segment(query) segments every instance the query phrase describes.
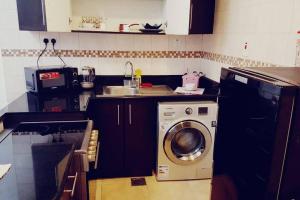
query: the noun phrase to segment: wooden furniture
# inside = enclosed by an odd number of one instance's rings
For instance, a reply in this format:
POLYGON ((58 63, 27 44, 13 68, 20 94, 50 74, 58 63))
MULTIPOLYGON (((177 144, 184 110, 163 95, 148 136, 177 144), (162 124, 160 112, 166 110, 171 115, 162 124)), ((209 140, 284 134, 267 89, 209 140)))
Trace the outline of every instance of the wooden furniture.
POLYGON ((146 176, 152 174, 152 168, 154 164, 154 143, 156 135, 156 105, 153 99, 103 99, 91 101, 93 114, 92 115, 95 125, 100 131, 99 143, 100 141, 98 168, 94 173, 95 177, 109 177, 132 176, 146 176))
POLYGON ((119 24, 143 24, 147 23, 157 24, 162 23, 162 29, 165 30, 159 33, 163 34, 178 35, 199 34, 208 34, 213 32, 215 0, 161 0, 155 1, 147 0, 143 1, 135 0, 113 1, 106 0, 97 2, 74 0, 31 0, 25 1, 21 0, 17 0, 18 17, 20 30, 39 31, 64 32, 80 32, 103 33, 146 34, 139 31, 139 26, 132 31, 122 32, 119 31, 119 24), (81 17, 86 15, 100 17, 105 27, 96 28, 90 27, 86 28, 82 27, 82 21, 81 17))

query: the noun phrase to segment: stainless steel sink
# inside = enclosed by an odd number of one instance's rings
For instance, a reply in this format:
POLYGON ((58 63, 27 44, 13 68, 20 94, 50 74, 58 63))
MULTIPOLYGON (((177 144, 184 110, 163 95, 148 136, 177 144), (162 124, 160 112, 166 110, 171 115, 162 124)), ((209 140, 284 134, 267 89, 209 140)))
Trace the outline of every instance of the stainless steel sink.
POLYGON ((103 95, 120 96, 138 96, 136 95, 145 96, 153 96, 168 95, 173 94, 173 90, 169 87, 166 85, 154 85, 154 86, 147 88, 134 88, 123 86, 104 86, 103 89, 103 95))
POLYGON ((128 95, 135 95, 139 93, 139 92, 138 88, 134 88, 122 86, 104 86, 103 89, 103 95, 115 95, 119 96, 128 95))

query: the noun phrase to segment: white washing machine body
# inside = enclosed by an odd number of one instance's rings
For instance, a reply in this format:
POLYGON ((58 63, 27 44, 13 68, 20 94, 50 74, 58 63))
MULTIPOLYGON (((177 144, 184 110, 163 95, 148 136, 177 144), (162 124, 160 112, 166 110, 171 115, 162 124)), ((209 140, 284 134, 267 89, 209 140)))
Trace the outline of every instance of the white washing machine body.
POLYGON ((213 161, 213 149, 217 119, 218 107, 217 103, 212 101, 202 101, 200 102, 164 102, 158 104, 158 137, 156 176, 158 181, 169 180, 180 180, 203 179, 207 179, 212 177, 213 161))

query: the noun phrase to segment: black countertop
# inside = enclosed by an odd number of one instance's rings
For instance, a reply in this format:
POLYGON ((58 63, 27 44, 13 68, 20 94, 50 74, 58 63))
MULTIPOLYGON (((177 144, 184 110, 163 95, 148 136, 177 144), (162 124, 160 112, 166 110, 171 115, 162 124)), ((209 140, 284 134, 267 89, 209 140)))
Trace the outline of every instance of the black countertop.
POLYGON ((61 143, 51 144, 41 144, 36 141, 39 139, 37 135, 20 135, 8 134, 6 138, 0 144, 0 164, 11 164, 11 168, 7 173, 0 181, 0 199, 19 200, 37 200, 58 199, 63 192, 63 188, 67 179, 67 175, 74 150, 74 145, 61 143))
MULTIPOLYGON (((0 118, 3 118, 5 127, 13 128, 13 124, 23 121, 29 121, 62 120, 67 119, 69 120, 82 119, 86 118, 86 111, 88 107, 88 103, 90 99, 125 98, 154 98, 160 101, 179 101, 202 100, 216 100, 218 95, 218 83, 204 77, 200 78, 199 87, 205 88, 204 95, 189 95, 177 94, 154 96, 110 96, 102 95, 102 89, 103 85, 122 85, 124 76, 97 76, 96 81, 96 87, 92 90, 83 90, 70 93, 37 94, 29 92, 25 93, 0 111, 0 118)), ((166 75, 164 76, 143 76, 143 82, 149 82, 155 85, 167 85, 174 90, 178 87, 182 85, 182 77, 179 75, 166 75)))
POLYGON ((86 110, 89 98, 94 95, 94 91, 80 91, 78 92, 69 93, 51 94, 36 94, 31 92, 27 92, 23 94, 15 100, 9 104, 0 111, 0 117, 7 113, 49 113, 72 112, 85 112, 86 110))

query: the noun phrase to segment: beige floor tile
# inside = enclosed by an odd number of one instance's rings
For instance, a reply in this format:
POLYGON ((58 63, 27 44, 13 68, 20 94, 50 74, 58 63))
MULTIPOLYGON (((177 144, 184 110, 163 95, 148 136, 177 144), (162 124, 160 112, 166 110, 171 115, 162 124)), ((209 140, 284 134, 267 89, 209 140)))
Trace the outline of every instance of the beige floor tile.
POLYGON ((151 200, 190 200, 188 199, 195 200, 209 200, 210 198, 210 180, 200 180, 202 181, 196 180, 198 181, 173 181, 157 182, 153 182, 149 181, 149 183, 147 186, 149 191, 150 199, 151 200))
POLYGON ((122 179, 106 179, 102 180, 101 187, 102 192, 101 199, 102 200, 136 200, 134 199, 141 200, 148 200, 149 198, 148 190, 146 186, 131 186, 131 182, 130 178, 124 178, 122 179))
POLYGON ((130 178, 112 179, 104 179, 96 181, 96 183, 90 183, 96 185, 96 191, 94 191, 96 200, 210 200, 211 184, 211 180, 203 180, 181 181, 169 181, 157 182, 155 176, 145 177, 147 185, 145 186, 131 186, 130 178))
POLYGON ((101 180, 92 180, 90 181, 89 182, 89 200, 101 200, 101 180))
POLYGON ((96 183, 95 199, 96 200, 101 200, 102 198, 102 181, 101 180, 97 180, 96 183))
POLYGON ((91 200, 95 200, 96 190, 96 182, 98 181, 94 180, 90 180, 88 184, 89 184, 89 199, 91 200))
POLYGON ((99 179, 99 182, 100 180, 102 184, 130 184, 130 178, 112 178, 110 179, 99 179))

